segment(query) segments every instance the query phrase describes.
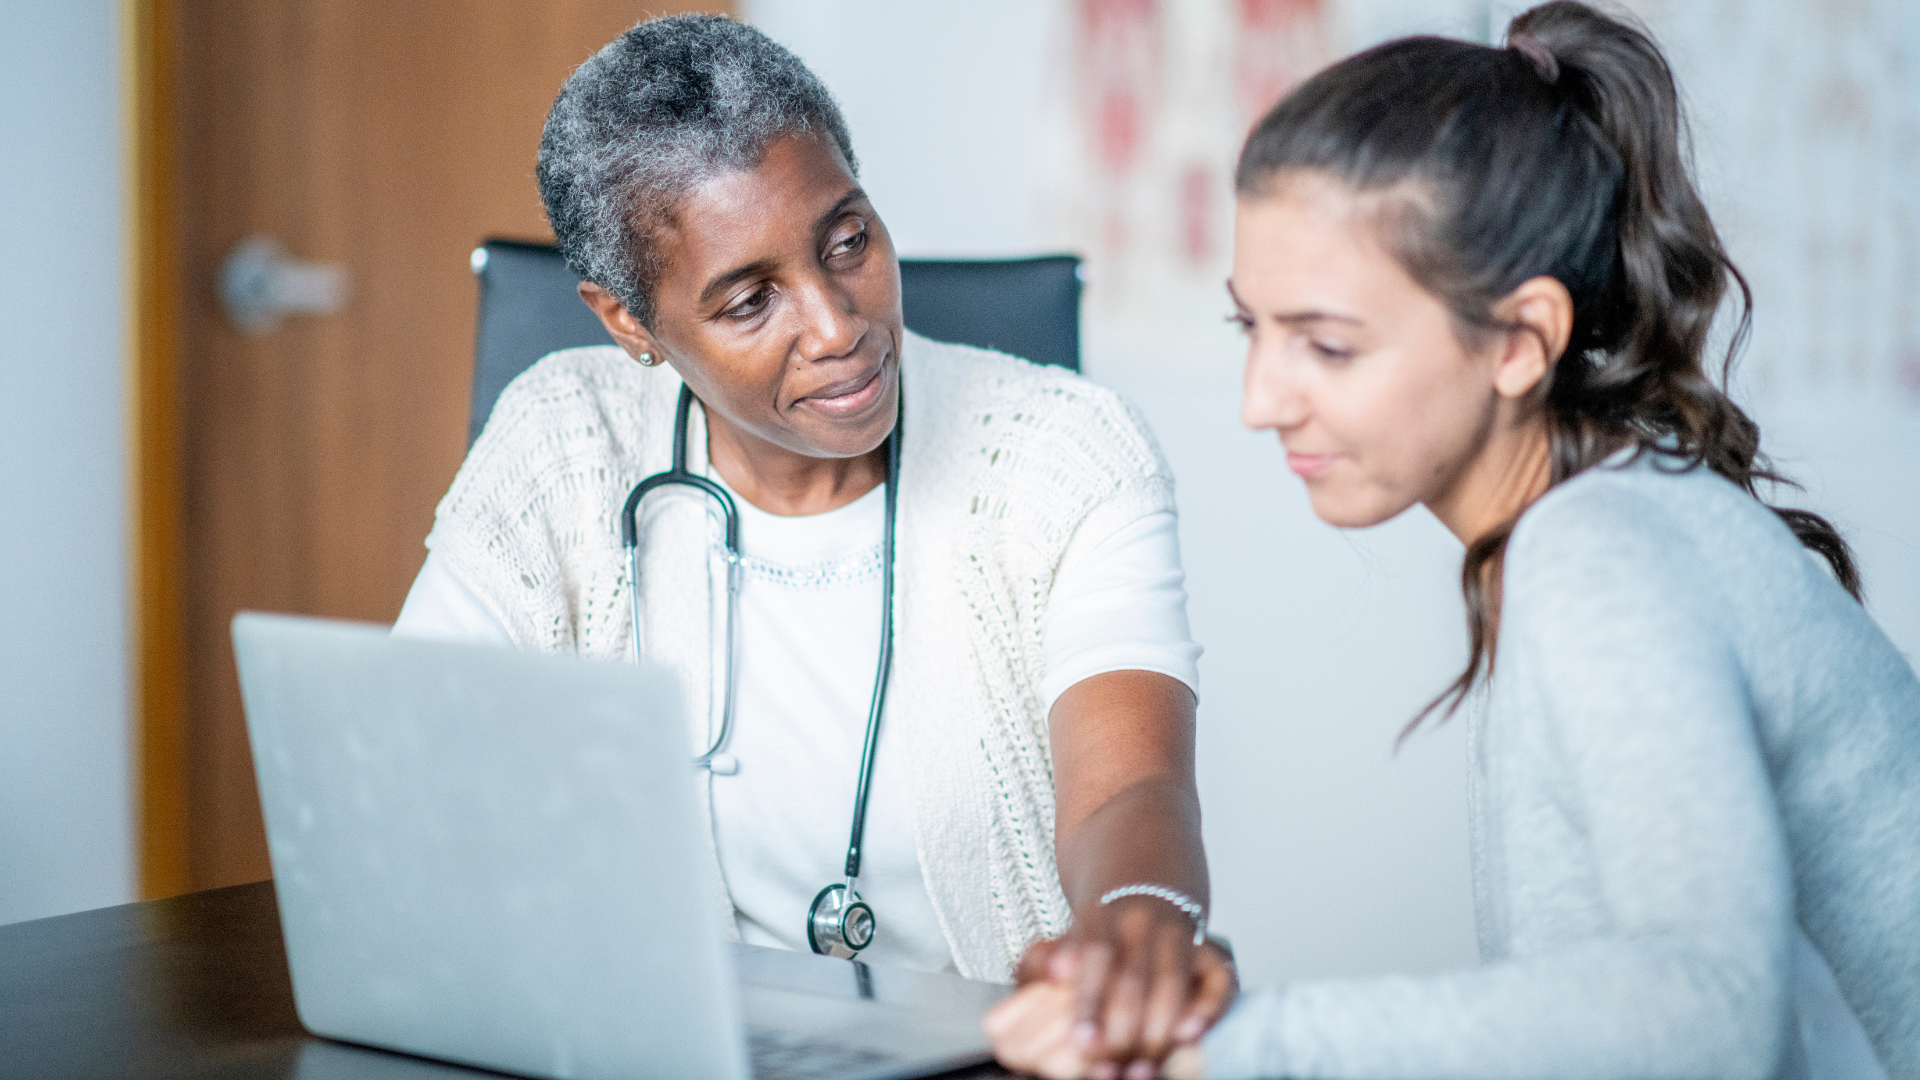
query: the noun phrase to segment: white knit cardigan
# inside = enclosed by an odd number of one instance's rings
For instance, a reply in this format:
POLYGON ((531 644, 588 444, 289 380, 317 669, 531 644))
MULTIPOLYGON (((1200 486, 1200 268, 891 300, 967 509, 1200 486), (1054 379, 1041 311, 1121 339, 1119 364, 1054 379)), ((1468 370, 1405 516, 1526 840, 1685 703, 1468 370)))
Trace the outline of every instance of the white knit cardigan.
MULTIPOLYGON (((908 333, 902 350, 904 433, 897 525, 894 668, 883 723, 893 728, 904 759, 875 765, 910 770, 916 847, 925 883, 961 974, 1004 980, 1029 942, 1064 932, 1072 916, 1059 882, 1054 850, 1054 794, 1047 724, 1037 693, 1044 670, 1040 625, 1056 574, 1069 548, 1087 549, 1136 519, 1173 508, 1172 477, 1144 422, 1123 400, 1076 375, 986 351, 931 341, 908 333)), ((552 353, 508 385, 439 510, 427 545, 481 596, 523 649, 626 660, 632 647, 628 591, 617 513, 634 483, 669 466, 674 408, 682 382, 669 368, 643 368, 613 346, 552 353)), ((678 486, 649 497, 641 519, 641 653, 681 673, 693 741, 705 745, 717 676, 712 644, 722 591, 706 504, 678 486)), ((689 434, 689 467, 706 468, 704 415, 696 408, 689 434)), ((735 924, 715 857, 710 866, 715 899, 730 932, 735 924)))

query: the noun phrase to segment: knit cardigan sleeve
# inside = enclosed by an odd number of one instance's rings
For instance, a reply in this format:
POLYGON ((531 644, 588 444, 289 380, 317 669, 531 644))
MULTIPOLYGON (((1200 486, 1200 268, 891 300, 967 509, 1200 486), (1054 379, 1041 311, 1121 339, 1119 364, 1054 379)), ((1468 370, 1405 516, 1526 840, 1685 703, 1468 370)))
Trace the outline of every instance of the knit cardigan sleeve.
POLYGON ((905 686, 929 685, 928 701, 911 718, 922 786, 934 795, 923 802, 918 829, 923 868, 962 972, 976 978, 1006 979, 1028 943, 1065 932, 1072 917, 1059 881, 1054 844, 1055 793, 1047 723, 1039 692, 1045 669, 1041 622, 1068 548, 1094 544, 1146 515, 1173 509, 1173 477, 1138 412, 1112 392, 1070 373, 979 350, 909 338, 907 357, 907 471, 933 479, 906 483, 916 502, 911 529, 937 533, 911 545, 917 550, 941 551, 935 587, 915 590, 915 607, 901 609, 912 627, 898 654, 905 686), (963 664, 944 681, 920 682, 929 665, 963 664))
POLYGON ((626 611, 612 601, 625 594, 616 510, 628 487, 647 471, 664 467, 667 440, 652 437, 662 425, 680 382, 667 373, 642 369, 617 348, 597 347, 556 351, 508 384, 440 506, 426 542, 507 627, 518 649, 616 656, 628 640, 626 611))

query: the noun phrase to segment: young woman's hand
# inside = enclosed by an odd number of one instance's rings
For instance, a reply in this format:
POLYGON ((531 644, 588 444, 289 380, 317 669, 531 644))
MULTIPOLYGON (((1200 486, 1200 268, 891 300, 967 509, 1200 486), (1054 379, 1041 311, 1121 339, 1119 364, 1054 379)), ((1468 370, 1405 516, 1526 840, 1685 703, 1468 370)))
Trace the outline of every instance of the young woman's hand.
MULTIPOLYGON (((1005 1067, 1046 1080, 1077 1080, 1090 1076, 1097 1063, 1090 1059, 1087 1051, 1074 1039, 1075 992, 1071 986, 1051 979, 1028 984, 990 1011, 984 1026, 993 1042, 997 1058, 1005 1067)), ((1197 1042, 1177 1045, 1153 1074, 1171 1080, 1199 1080, 1204 1074, 1204 1055, 1197 1042)), ((1207 952, 1219 955, 1214 948, 1207 952)))
POLYGON ((1077 1080, 1087 1074, 1088 1054, 1070 1037, 1073 1025, 1073 990, 1067 985, 1045 980, 1025 985, 995 1007, 984 1017, 983 1026, 993 1045, 996 1059, 1008 1069, 1049 1080, 1077 1080))
MULTIPOLYGON (((1026 988, 1052 987, 1048 997, 1066 994, 1066 1038, 1078 1053, 1083 1074, 1095 1080, 1148 1080, 1162 1073, 1162 1064, 1179 1045, 1195 1043, 1225 1011, 1238 987, 1232 959, 1218 945, 1193 946, 1193 922, 1181 910, 1154 897, 1125 897, 1089 912, 1065 938, 1035 944, 1020 963, 1016 978, 1026 988)), ((1041 1038, 1040 1028, 1022 1027, 1026 1044, 1041 1038)), ((1049 1024, 1059 1019, 1046 1011, 1049 1024)))

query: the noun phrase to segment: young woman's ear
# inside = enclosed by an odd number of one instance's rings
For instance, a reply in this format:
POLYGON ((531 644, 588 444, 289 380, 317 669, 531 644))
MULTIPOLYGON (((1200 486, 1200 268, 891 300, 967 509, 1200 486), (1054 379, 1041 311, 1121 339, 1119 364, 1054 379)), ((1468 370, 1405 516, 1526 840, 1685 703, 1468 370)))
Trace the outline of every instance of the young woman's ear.
POLYGON ((612 338, 631 356, 648 366, 656 365, 664 354, 648 331, 621 302, 603 287, 593 282, 583 281, 578 286, 579 294, 588 307, 594 311, 612 338))
POLYGON ((1492 315, 1513 330, 1506 335, 1495 365, 1495 388, 1503 397, 1518 398, 1530 394, 1541 385, 1568 347, 1573 319, 1573 302, 1567 288, 1554 277, 1540 276, 1527 280, 1496 304, 1492 315))

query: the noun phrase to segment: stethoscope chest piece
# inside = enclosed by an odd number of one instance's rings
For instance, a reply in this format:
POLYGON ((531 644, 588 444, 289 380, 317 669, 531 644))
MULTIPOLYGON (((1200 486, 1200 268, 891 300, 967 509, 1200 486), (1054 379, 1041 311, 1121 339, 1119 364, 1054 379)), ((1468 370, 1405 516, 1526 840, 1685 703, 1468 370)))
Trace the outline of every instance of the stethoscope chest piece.
MULTIPOLYGON (((807 938, 814 953, 850 959, 872 943, 877 927, 873 911, 852 888, 860 872, 866 810, 891 667, 895 528, 900 470, 901 422, 897 419, 889 444, 883 548, 880 654, 863 746, 843 884, 828 885, 815 896, 807 916, 807 938)), ((682 386, 676 408, 671 469, 642 479, 630 492, 620 513, 621 540, 626 555, 636 663, 640 660, 641 605, 638 509, 647 493, 671 485, 696 489, 721 509, 728 566, 728 603, 725 636, 725 686, 719 733, 694 763, 717 775, 732 775, 740 766, 732 754, 725 751, 732 730, 735 674, 732 616, 741 576, 740 517, 731 495, 711 479, 692 472, 687 465, 688 425, 695 398, 689 388, 682 386)))
POLYGON ((850 959, 872 943, 876 927, 873 910, 844 884, 833 884, 822 889, 815 897, 809 911, 807 930, 809 945, 814 953, 850 959))

